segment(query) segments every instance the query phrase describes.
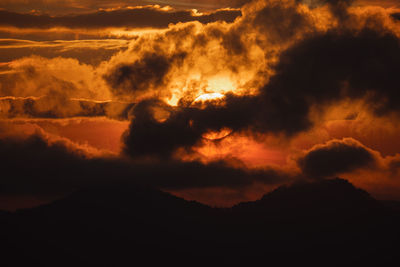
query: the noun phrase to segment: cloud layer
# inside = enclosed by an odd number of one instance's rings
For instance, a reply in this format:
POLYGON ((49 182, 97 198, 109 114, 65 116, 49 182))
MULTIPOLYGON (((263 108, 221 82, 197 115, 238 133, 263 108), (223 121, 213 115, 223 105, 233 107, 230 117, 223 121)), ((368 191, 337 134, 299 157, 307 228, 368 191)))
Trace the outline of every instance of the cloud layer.
POLYGON ((220 10, 205 14, 198 14, 191 11, 167 9, 156 6, 146 6, 124 9, 106 10, 93 13, 75 15, 55 16, 31 14, 23 14, 11 12, 4 10, 0 10, 0 26, 6 26, 20 28, 34 28, 45 29, 61 27, 70 28, 114 28, 118 27, 137 28, 167 28, 169 24, 176 24, 180 22, 198 21, 202 23, 208 23, 218 21, 232 22, 241 15, 240 10, 220 10))
POLYGON ((247 170, 231 167, 223 162, 215 162, 207 165, 197 162, 184 162, 174 161, 141 163, 108 155, 99 156, 95 154, 91 155, 84 146, 78 146, 65 139, 55 139, 43 134, 35 134, 24 138, 6 137, 0 138, 0 160, 4 163, 6 175, 1 179, 0 194, 33 194, 54 195, 71 192, 75 190, 93 186, 120 182, 124 182, 168 189, 200 188, 207 187, 217 187, 240 188, 248 186, 256 182, 268 184, 280 183, 288 178, 284 172, 272 169, 263 171, 247 170), (24 168, 19 167, 24 163, 24 168))

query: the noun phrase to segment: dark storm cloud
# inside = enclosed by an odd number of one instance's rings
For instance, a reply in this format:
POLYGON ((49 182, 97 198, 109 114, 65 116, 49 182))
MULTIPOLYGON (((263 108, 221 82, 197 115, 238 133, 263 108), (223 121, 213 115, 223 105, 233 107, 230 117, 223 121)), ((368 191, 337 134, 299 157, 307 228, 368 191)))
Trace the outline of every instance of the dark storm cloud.
POLYGON ((139 91, 144 91, 161 86, 166 82, 165 78, 172 66, 176 64, 179 65, 184 59, 186 55, 185 53, 177 53, 171 56, 161 54, 153 53, 147 53, 132 64, 121 64, 115 67, 111 73, 104 76, 105 79, 110 86, 110 88, 114 94, 118 96, 125 95, 131 95, 136 93, 139 91))
POLYGON ((4 10, 0 10, 0 26, 10 26, 20 28, 37 28, 46 29, 55 27, 78 28, 97 28, 120 27, 145 28, 166 28, 170 24, 175 24, 181 22, 198 21, 202 23, 207 23, 219 21, 233 22, 237 17, 241 16, 241 10, 218 10, 210 13, 202 14, 195 14, 190 11, 184 10, 164 10, 157 7, 142 7, 144 8, 124 9, 120 9, 108 11, 99 11, 94 13, 73 15, 57 16, 25 14, 11 12, 4 10))
POLYGON ((154 156, 169 157, 177 148, 182 147, 189 148, 201 140, 203 135, 209 130, 218 131, 225 127, 229 127, 233 130, 239 130, 250 126, 257 127, 263 127, 263 125, 257 125, 260 118, 257 110, 260 106, 256 97, 240 97, 228 94, 224 100, 225 104, 222 106, 210 104, 201 109, 195 106, 182 106, 173 108, 156 100, 148 100, 141 102, 135 106, 133 113, 134 119, 131 124, 128 133, 125 137, 125 152, 133 157, 137 157, 149 155, 154 156), (160 108, 165 110, 169 115, 165 121, 159 121, 154 118, 154 108, 160 108))
POLYGON ((283 182, 288 177, 283 173, 273 170, 254 171, 230 167, 221 161, 208 164, 204 164, 197 162, 183 162, 171 161, 144 163, 136 163, 120 158, 89 158, 83 148, 76 147, 64 140, 47 140, 43 135, 34 135, 25 139, 13 138, 0 138, 0 161, 3 167, 3 174, 0 180, 0 194, 55 194, 98 185, 105 185, 118 182, 126 182, 134 184, 140 184, 159 188, 172 189, 215 187, 223 187, 236 188, 250 185, 255 182, 259 182, 267 184, 274 184, 283 182))
POLYGON ((298 160, 298 164, 302 170, 304 175, 311 178, 320 178, 331 177, 346 172, 350 172, 360 168, 373 167, 376 163, 376 159, 371 152, 358 142, 352 139, 346 139, 342 140, 333 140, 324 145, 319 145, 310 150, 306 155, 298 160))
MULTIPOLYGON (((139 103, 134 109, 133 114, 135 118, 131 124, 128 134, 124 138, 125 143, 124 150, 125 153, 134 157, 139 156, 148 155, 157 156, 157 155, 169 157, 173 151, 181 146, 185 146, 189 147, 194 145, 201 137, 202 132, 195 129, 190 125, 191 116, 188 111, 174 111, 166 121, 162 122, 159 121, 154 118, 153 108, 163 108, 167 106, 156 100, 147 100, 139 103)), ((170 110, 166 109, 167 113, 170 110)))
MULTIPOLYGON (((376 114, 383 115, 394 111, 399 112, 400 95, 397 88, 400 81, 396 68, 400 62, 400 45, 399 40, 394 34, 387 32, 378 32, 372 29, 364 29, 357 33, 349 31, 341 32, 332 31, 325 34, 310 38, 290 48, 281 55, 280 60, 275 68, 277 73, 264 88, 267 97, 272 98, 280 103, 276 107, 283 112, 288 112, 292 109, 304 111, 297 115, 307 121, 308 109, 313 105, 322 105, 348 98, 353 99, 365 99, 376 114)), ((300 126, 298 130, 302 130, 300 126)))

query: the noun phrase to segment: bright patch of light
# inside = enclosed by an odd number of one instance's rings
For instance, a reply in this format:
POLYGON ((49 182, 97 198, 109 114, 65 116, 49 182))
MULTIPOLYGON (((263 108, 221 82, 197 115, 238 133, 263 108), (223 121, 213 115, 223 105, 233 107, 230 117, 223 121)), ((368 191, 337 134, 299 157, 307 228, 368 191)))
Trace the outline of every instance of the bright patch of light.
POLYGON ((206 93, 208 94, 203 94, 198 97, 194 100, 194 103, 199 102, 204 102, 214 100, 220 99, 224 97, 224 95, 220 93, 206 93))
POLYGON ((235 91, 236 87, 232 81, 227 77, 215 77, 208 80, 208 88, 210 91, 222 93, 230 92, 235 91))
POLYGON ((153 29, 149 28, 141 29, 121 29, 115 28, 117 29, 111 29, 109 35, 121 38, 121 37, 132 38, 139 37, 145 35, 161 33, 166 31, 166 29, 153 29))
POLYGON ((232 130, 228 128, 224 128, 219 131, 209 131, 201 136, 204 138, 210 140, 217 140, 225 138, 227 136, 232 133, 232 130))

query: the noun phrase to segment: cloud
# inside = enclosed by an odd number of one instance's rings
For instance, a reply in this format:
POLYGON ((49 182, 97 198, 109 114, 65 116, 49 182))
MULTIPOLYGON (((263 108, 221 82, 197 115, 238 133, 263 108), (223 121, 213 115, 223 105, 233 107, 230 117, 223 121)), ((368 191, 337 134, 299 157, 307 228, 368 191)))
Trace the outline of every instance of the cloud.
MULTIPOLYGON (((51 58, 59 57, 70 58, 78 60, 82 63, 94 65, 94 66, 98 65, 103 61, 109 60, 113 55, 122 50, 128 48, 129 41, 125 40, 114 39, 100 40, 102 39, 88 40, 75 40, 35 41, 11 38, 2 38, 0 41, 0 62, 10 62, 24 57, 28 57, 33 54, 40 57, 51 58)), ((18 38, 24 38, 27 36, 21 36, 18 38)), ((95 36, 94 38, 99 38, 99 36, 95 36)), ((75 38, 77 36, 75 32, 75 38)), ((60 38, 58 36, 54 38, 60 38)))
POLYGON ((115 69, 110 73, 105 75, 104 77, 114 94, 118 96, 125 95, 135 95, 137 92, 142 93, 167 84, 165 80, 168 73, 173 65, 181 64, 187 54, 183 53, 175 53, 171 56, 152 53, 147 53, 138 60, 131 64, 121 64, 115 67, 115 69))
POLYGON ((83 165, 80 163, 85 160, 89 160, 87 151, 78 147, 74 147, 65 140, 48 140, 45 136, 39 135, 33 135, 27 138, 3 137, 1 140, 0 160, 8 167, 6 171, 8 175, 3 177, 0 183, 0 192, 4 194, 17 193, 25 194, 34 192, 37 193, 57 193, 70 191, 79 184, 79 179, 85 175, 83 165), (66 176, 72 176, 71 180, 67 182, 66 176), (24 168, 19 167, 23 164, 24 168))
POLYGON ((108 152, 102 154, 113 154, 118 155, 121 150, 121 143, 120 139, 122 134, 128 127, 130 121, 124 121, 112 119, 105 117, 74 117, 72 118, 59 118, 55 119, 49 118, 26 118, 0 119, 1 138, 19 138, 23 140, 32 135, 39 133, 47 139, 67 140, 80 146, 89 147, 99 151, 108 152))
MULTIPOLYGON (((344 99, 364 99, 377 115, 383 115, 393 112, 398 112, 400 98, 397 92, 398 76, 395 72, 396 66, 400 61, 400 47, 397 37, 391 34, 382 34, 374 32, 366 31, 353 36, 339 33, 329 33, 306 40, 291 48, 283 53, 276 67, 277 74, 271 78, 269 82, 257 96, 241 96, 227 95, 224 105, 209 105, 205 108, 200 109, 195 107, 179 108, 164 122, 151 121, 151 116, 143 117, 138 114, 132 124, 131 133, 127 138, 127 145, 143 142, 136 133, 140 131, 140 125, 159 125, 153 129, 161 135, 153 135, 161 141, 155 147, 170 143, 164 138, 169 138, 176 143, 171 149, 179 146, 190 146, 195 144, 207 130, 219 130, 226 127, 235 131, 248 130, 265 133, 269 132, 282 133, 290 135, 310 129, 313 125, 311 114, 312 109, 316 106, 321 108, 344 99), (182 134, 183 138, 175 138, 168 134, 168 128, 177 135, 182 134)), ((150 138, 149 134, 142 137, 150 138)))
POLYGON ((335 16, 342 20, 347 18, 348 14, 348 9, 352 4, 356 2, 356 0, 295 0, 298 2, 306 4, 313 8, 324 5, 327 5, 335 16))
MULTIPOLYGON (((133 96, 138 99, 151 96, 176 103, 182 98, 193 100, 202 93, 209 92, 217 92, 224 93, 229 91, 241 94, 256 93, 259 87, 267 81, 272 72, 271 63, 277 60, 280 52, 301 38, 306 33, 321 31, 319 25, 325 23, 314 18, 309 9, 296 5, 294 1, 277 2, 273 1, 257 1, 243 8, 243 16, 239 18, 233 23, 215 22, 206 25, 195 22, 182 23, 171 27, 166 31, 141 36, 133 41, 128 49, 116 55, 109 62, 109 66, 104 76, 116 93, 124 93, 126 97, 133 96), (133 90, 125 90, 120 87, 120 83, 110 82, 115 77, 121 76, 119 71, 136 69, 145 67, 149 69, 149 73, 159 74, 159 69, 157 64, 146 65, 150 57, 168 62, 168 72, 160 87, 155 88, 151 82, 148 92, 133 90), (281 23, 282 17, 288 23, 281 23), (175 60, 176 56, 183 60, 175 60), (222 83, 222 78, 228 82, 222 83)), ((137 75, 124 75, 123 84, 136 84, 137 75)))
POLYGON ((354 139, 348 138, 341 140, 332 140, 322 145, 318 145, 307 151, 305 155, 297 161, 304 175, 311 178, 320 178, 333 177, 342 173, 353 171, 360 168, 370 168, 376 166, 377 160, 373 152, 354 139))
POLYGON ((301 36, 304 31, 313 28, 313 22, 308 13, 293 2, 295 1, 273 1, 258 1, 261 5, 261 7, 257 7, 256 10, 251 10, 252 5, 249 5, 249 14, 244 18, 248 21, 244 22, 257 28, 260 33, 265 34, 260 38, 268 38, 268 40, 274 44, 278 44, 282 46, 287 42, 301 36), (286 23, 278 23, 283 19, 286 23))
POLYGON ((209 104, 203 109, 196 107, 181 107, 173 108, 157 100, 151 100, 143 101, 134 107, 133 113, 134 119, 131 124, 128 134, 125 137, 125 151, 128 155, 135 156, 156 156, 169 157, 177 148, 184 147, 189 149, 202 139, 203 135, 209 130, 220 131, 224 126, 233 130, 243 129, 248 126, 258 118, 249 117, 249 107, 254 105, 254 115, 257 116, 257 103, 254 98, 250 97, 245 101, 245 97, 237 97, 233 95, 227 95, 224 106, 209 104), (165 120, 157 120, 154 116, 154 108, 159 108, 163 109, 167 112, 168 116, 165 120))
POLYGON ((36 56, 18 59, 4 65, 3 70, 0 74, 0 97, 8 96, 23 97, 39 97, 48 96, 62 98, 79 98, 97 100, 111 100, 111 95, 104 81, 98 77, 95 67, 82 63, 75 59, 58 57, 50 59, 36 56))
POLYGON ((131 111, 135 104, 127 102, 99 101, 84 99, 73 99, 63 97, 47 96, 42 97, 0 97, 0 118, 4 119, 7 118, 52 118, 56 119, 78 117, 107 117, 120 120, 128 120, 131 116, 131 111))
POLYGON ((392 112, 398 112, 398 103, 400 99, 396 87, 399 82, 394 70, 400 59, 400 48, 397 36, 389 32, 379 32, 373 29, 364 28, 361 32, 339 32, 333 31, 307 39, 283 52, 279 62, 275 68, 277 73, 264 88, 266 98, 272 103, 274 111, 280 113, 288 120, 287 125, 295 125, 293 131, 302 131, 311 125, 309 114, 312 106, 322 106, 345 99, 364 99, 376 114, 383 115, 392 112), (297 126, 293 120, 300 122, 297 126))
MULTIPOLYGON (((93 92, 90 88, 100 88, 103 93, 103 97, 93 96, 88 98, 99 100, 105 100, 113 97, 138 101, 146 97, 155 96, 175 102, 184 97, 195 99, 202 92, 216 90, 243 92, 256 91, 258 87, 268 79, 270 69, 267 65, 269 60, 273 60, 279 51, 300 37, 306 29, 313 28, 316 23, 311 20, 311 14, 295 5, 293 1, 288 1, 284 4, 272 3, 258 7, 249 6, 244 12, 245 16, 234 23, 216 22, 205 25, 198 22, 181 23, 162 31, 140 34, 134 32, 128 50, 123 40, 83 41, 48 41, 34 42, 9 39, 5 45, 10 53, 4 56, 8 58, 22 56, 34 52, 50 58, 55 54, 77 58, 81 66, 71 67, 69 71, 62 67, 68 60, 51 60, 51 66, 58 66, 63 69, 63 76, 71 73, 73 82, 70 86, 81 88, 85 85, 93 92), (287 27, 279 26, 281 16, 291 22, 287 27), (83 70, 83 61, 96 65, 91 69, 83 70), (90 77, 91 81, 77 84, 76 78, 85 78, 90 77), (77 69, 91 73, 75 75, 77 69), (110 51, 120 51, 108 60, 110 51), (227 81, 228 85, 220 85, 223 78, 227 81), (265 23, 270 23, 270 27, 264 27, 265 23), (143 89, 149 84, 148 90, 143 89), (276 13, 280 15, 270 16, 276 13), (107 60, 100 63, 102 59, 107 60)), ((21 80, 26 80, 25 75, 13 75, 9 72, 2 80, 3 87, 31 88, 36 87, 38 92, 28 95, 15 95, 22 89, 10 90, 2 96, 35 96, 49 86, 34 86, 43 79, 32 77, 29 84, 20 84, 21 80)), ((52 76, 45 81, 60 77, 51 70, 47 70, 45 61, 33 56, 29 63, 29 69, 40 69, 40 76, 52 76)), ((12 68, 14 72, 25 73, 28 67, 17 69, 12 68)), ((84 90, 74 90, 81 94, 89 89, 84 87, 84 90)), ((56 79, 65 85, 66 78, 56 79)), ((15 60, 16 66, 21 66, 21 60, 15 60)), ((108 32, 113 36, 118 33, 112 31, 108 32)), ((100 36, 108 36, 100 30, 100 36)), ((87 96, 73 96, 87 98, 87 96)), ((88 32, 88 38, 92 38, 88 32)), ((27 58, 22 62, 28 62, 27 58)))
POLYGON ((43 133, 38 133, 27 137, 0 137, 0 160, 5 167, 3 171, 8 174, 2 177, 0 184, 0 194, 36 194, 41 195, 67 193, 82 188, 113 183, 120 181, 167 189, 200 188, 215 187, 240 188, 248 186, 256 182, 268 184, 279 184, 289 177, 282 171, 270 169, 256 171, 230 167, 225 162, 215 162, 208 164, 196 162, 188 162, 170 161, 142 163, 106 154, 101 156, 88 154, 88 147, 78 146, 64 138, 53 139, 43 133))
MULTIPOLYGON (((400 62, 400 44, 398 36, 380 17, 371 16, 367 24, 358 13, 349 13, 349 21, 358 21, 357 27, 351 22, 343 22, 325 31, 310 31, 281 52, 275 64, 271 64, 271 76, 256 94, 243 95, 227 93, 223 103, 211 103, 202 108, 182 105, 176 108, 166 120, 161 122, 153 119, 150 109, 139 109, 152 102, 145 102, 139 106, 129 132, 125 139, 127 153, 133 156, 151 154, 170 155, 179 147, 189 148, 202 140, 203 134, 209 130, 218 131, 224 128, 228 128, 235 132, 248 131, 255 133, 268 133, 281 134, 291 137, 299 133, 310 130, 317 123, 316 114, 323 114, 326 108, 344 101, 363 101, 371 112, 377 116, 386 116, 399 113, 400 99, 397 88, 400 81, 395 68, 400 62), (155 144, 144 148, 142 144, 155 144)), ((292 5, 285 3, 281 8, 291 14, 289 18, 300 16, 292 5)), ((259 9, 263 15, 256 12, 256 15, 265 16, 264 10, 270 8, 274 9, 276 4, 259 9)), ((299 29, 306 28, 311 24, 306 23, 299 29)), ((248 13, 244 12, 244 22, 248 13)), ((269 38, 275 40, 270 34, 269 38)))
POLYGON ((202 23, 208 23, 218 21, 232 22, 241 15, 240 10, 230 9, 219 10, 208 13, 199 14, 189 10, 178 10, 163 8, 156 6, 145 6, 143 7, 138 7, 123 9, 104 10, 93 13, 73 15, 55 16, 17 13, 4 10, 0 10, 0 25, 5 26, 21 28, 36 28, 45 29, 61 27, 70 28, 85 28, 87 29, 96 28, 167 28, 169 24, 176 24, 180 22, 198 21, 202 23))

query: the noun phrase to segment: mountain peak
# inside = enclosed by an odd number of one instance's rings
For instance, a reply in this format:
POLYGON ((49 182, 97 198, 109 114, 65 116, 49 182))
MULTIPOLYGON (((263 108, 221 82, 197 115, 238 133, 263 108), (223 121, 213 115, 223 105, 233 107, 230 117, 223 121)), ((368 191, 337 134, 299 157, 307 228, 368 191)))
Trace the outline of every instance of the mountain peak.
POLYGON ((365 191, 356 187, 346 180, 338 178, 328 179, 310 182, 308 181, 297 182, 290 185, 282 186, 271 192, 265 195, 260 200, 239 204, 233 208, 241 210, 259 210, 265 212, 289 212, 293 214, 298 214, 298 212, 307 213, 309 212, 334 214, 338 212, 347 212, 362 211, 380 208, 380 203, 372 197, 365 191))

